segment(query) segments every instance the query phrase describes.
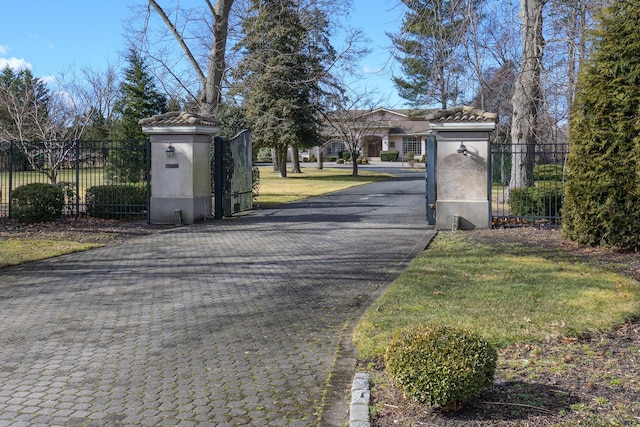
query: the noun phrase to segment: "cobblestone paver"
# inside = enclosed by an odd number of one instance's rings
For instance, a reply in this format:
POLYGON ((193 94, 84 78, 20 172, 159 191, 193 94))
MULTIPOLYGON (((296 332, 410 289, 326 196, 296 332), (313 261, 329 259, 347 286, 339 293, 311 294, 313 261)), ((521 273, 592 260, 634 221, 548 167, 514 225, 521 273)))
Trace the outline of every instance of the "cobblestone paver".
POLYGON ((371 186, 274 210, 261 211, 244 217, 180 228, 114 246, 0 270, 0 426, 130 426, 306 426, 318 424, 328 379, 345 326, 361 314, 373 295, 393 277, 419 249, 429 235, 424 219, 423 198, 418 191, 401 199, 384 193, 392 188, 371 186))

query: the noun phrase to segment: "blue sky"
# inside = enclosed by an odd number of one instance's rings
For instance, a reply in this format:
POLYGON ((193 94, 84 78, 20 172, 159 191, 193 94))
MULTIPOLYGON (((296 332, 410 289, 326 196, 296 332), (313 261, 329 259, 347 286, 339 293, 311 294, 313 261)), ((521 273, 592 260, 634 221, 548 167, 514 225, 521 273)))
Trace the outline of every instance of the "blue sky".
MULTIPOLYGON (((28 66, 36 76, 49 80, 62 72, 68 72, 72 69, 78 71, 89 66, 96 70, 104 69, 107 63, 118 64, 122 52, 126 50, 126 41, 123 36, 126 19, 131 16, 130 5, 147 3, 143 0, 118 0, 104 1, 68 0, 0 0, 2 12, 2 24, 0 28, 0 68, 4 68, 8 63, 11 67, 28 66)), ((350 16, 352 25, 361 28, 370 40, 373 53, 363 60, 361 65, 362 77, 358 79, 359 86, 380 92, 380 98, 388 99, 386 107, 401 107, 402 103, 390 81, 392 63, 390 59, 389 40, 385 32, 396 32, 400 26, 401 10, 393 5, 399 2, 384 0, 354 0, 354 9, 350 16)), ((185 4, 200 1, 190 0, 181 2, 185 4)))

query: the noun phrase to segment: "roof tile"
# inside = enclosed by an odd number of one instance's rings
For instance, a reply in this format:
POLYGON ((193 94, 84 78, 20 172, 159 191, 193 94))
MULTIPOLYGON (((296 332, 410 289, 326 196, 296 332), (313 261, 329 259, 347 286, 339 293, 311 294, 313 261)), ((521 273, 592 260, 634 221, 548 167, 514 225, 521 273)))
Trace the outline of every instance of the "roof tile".
POLYGON ((143 126, 178 127, 182 126, 186 127, 191 126, 196 126, 215 127, 219 126, 219 123, 212 119, 207 117, 192 113, 176 111, 155 115, 151 117, 139 120, 139 124, 143 126))

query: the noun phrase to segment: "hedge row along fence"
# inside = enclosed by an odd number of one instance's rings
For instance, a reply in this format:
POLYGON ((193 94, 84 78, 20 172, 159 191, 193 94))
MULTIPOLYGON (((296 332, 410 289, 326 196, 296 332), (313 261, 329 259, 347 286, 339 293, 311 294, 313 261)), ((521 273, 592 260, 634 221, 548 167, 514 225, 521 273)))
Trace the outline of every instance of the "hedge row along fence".
POLYGON ((25 217, 25 209, 29 210, 42 201, 51 201, 51 192, 62 194, 63 202, 60 215, 58 212, 58 203, 45 203, 53 210, 45 215, 42 211, 36 215, 73 216, 88 215, 105 218, 117 218, 148 219, 148 201, 150 194, 150 143, 146 140, 128 141, 57 141, 39 142, 17 141, 0 141, 0 217, 18 216, 27 221, 30 214, 25 217))
POLYGON ((524 150, 525 146, 497 143, 491 143, 491 169, 492 173, 491 194, 491 213, 494 227, 531 226, 559 226, 562 219, 562 207, 564 195, 564 179, 565 163, 568 153, 568 144, 562 143, 537 144, 534 154, 529 155, 525 164, 531 180, 515 188, 510 188, 510 183, 514 154, 524 150))

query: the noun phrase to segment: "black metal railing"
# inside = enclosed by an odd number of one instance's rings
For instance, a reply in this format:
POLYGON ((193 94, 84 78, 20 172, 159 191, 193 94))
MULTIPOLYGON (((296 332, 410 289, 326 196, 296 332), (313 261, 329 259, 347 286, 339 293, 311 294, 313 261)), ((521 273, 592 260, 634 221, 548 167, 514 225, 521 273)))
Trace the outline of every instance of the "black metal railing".
POLYGON ((532 146, 493 142, 491 146, 491 166, 492 174, 491 197, 491 214, 494 228, 522 226, 559 226, 562 218, 562 205, 564 193, 565 169, 568 147, 568 143, 545 143, 532 146))
POLYGON ((21 186, 33 183, 50 183, 62 188, 65 195, 65 205, 63 214, 69 216, 92 215, 100 217, 123 217, 148 218, 150 190, 150 144, 148 140, 126 141, 0 141, 0 217, 11 217, 11 203, 13 191, 21 186))

